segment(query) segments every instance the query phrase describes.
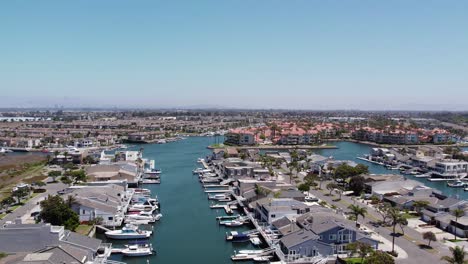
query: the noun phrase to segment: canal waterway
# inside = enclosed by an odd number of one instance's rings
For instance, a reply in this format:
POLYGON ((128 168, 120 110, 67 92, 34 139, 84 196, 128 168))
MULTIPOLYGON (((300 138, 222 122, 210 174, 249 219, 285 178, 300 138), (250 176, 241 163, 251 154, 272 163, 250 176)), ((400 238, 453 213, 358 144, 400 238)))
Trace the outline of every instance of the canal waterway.
MULTIPOLYGON (((152 263, 171 264, 201 263, 210 264, 231 263, 230 257, 235 250, 248 249, 255 249, 248 243, 233 243, 225 241, 225 233, 230 230, 237 230, 241 231, 251 229, 247 227, 231 229, 219 225, 216 219, 217 216, 226 215, 223 209, 212 209, 208 206, 212 203, 208 199, 196 176, 191 174, 193 169, 201 165, 196 162, 197 158, 206 156, 211 152, 206 147, 214 142, 214 137, 191 137, 185 140, 164 144, 157 144, 137 145, 134 149, 144 148, 144 158, 155 160, 157 168, 162 168, 161 185, 147 185, 143 187, 151 189, 153 194, 157 195, 161 204, 161 212, 164 216, 154 226, 154 233, 150 240, 157 253, 152 257, 124 258, 116 255, 111 259, 120 260, 130 264, 146 263, 147 259, 152 263)), ((112 240, 112 244, 124 244, 123 242, 112 240)))
MULTIPOLYGON (((225 232, 232 230, 217 224, 216 216, 225 215, 224 209, 209 209, 210 202, 200 185, 197 177, 192 175, 192 170, 200 165, 196 163, 197 158, 207 156, 211 151, 205 148, 215 141, 214 137, 191 137, 185 140, 164 144, 150 144, 133 146, 134 149, 144 148, 144 158, 156 160, 156 167, 162 169, 162 185, 145 185, 160 199, 163 218, 154 225, 155 234, 151 237, 150 241, 157 252, 155 256, 136 258, 123 258, 119 256, 113 256, 113 260, 121 260, 130 264, 143 263, 158 263, 167 264, 204 263, 208 264, 231 263, 230 258, 234 250, 247 249, 254 249, 249 243, 243 243, 237 244, 225 241, 225 232)), ((314 152, 326 156, 332 156, 338 160, 349 160, 367 165, 371 173, 379 174, 398 173, 397 171, 388 170, 381 166, 356 159, 356 157, 369 153, 371 147, 367 145, 349 142, 334 142, 338 149, 330 149, 318 150, 314 152)), ((450 195, 458 195, 466 200, 468 195, 461 190, 446 187, 446 183, 440 182, 436 183, 408 176, 420 181, 424 184, 438 189, 450 195)), ((120 241, 110 241, 116 245, 125 243, 120 241)), ((235 229, 242 231, 250 228, 242 227, 235 229)))

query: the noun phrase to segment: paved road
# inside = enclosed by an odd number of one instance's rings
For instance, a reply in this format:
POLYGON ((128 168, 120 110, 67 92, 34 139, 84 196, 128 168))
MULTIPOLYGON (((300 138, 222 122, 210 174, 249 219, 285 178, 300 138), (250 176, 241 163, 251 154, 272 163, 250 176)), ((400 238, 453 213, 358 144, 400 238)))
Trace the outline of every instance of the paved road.
MULTIPOLYGON (((438 242, 432 242, 431 245, 434 249, 432 253, 426 250, 420 249, 418 245, 421 244, 425 244, 426 242, 422 240, 422 235, 418 232, 408 227, 404 227, 405 235, 395 238, 395 244, 406 251, 409 257, 405 259, 396 259, 396 263, 407 264, 413 264, 418 263, 423 264, 436 263, 440 263, 441 256, 445 255, 449 255, 449 251, 446 246, 438 242)), ((330 193, 326 190, 321 191, 313 190, 309 192, 313 194, 318 198, 338 207, 344 210, 344 212, 349 211, 347 208, 350 204, 356 203, 367 208, 368 213, 364 221, 360 218, 359 222, 370 228, 390 241, 392 241, 392 237, 391 235, 392 231, 391 227, 384 227, 374 228, 369 222, 377 220, 381 220, 381 216, 375 211, 375 209, 361 202, 352 200, 351 197, 342 195, 342 200, 338 202, 332 201, 338 198, 338 196, 332 197, 324 195, 330 193)), ((397 225, 397 232, 402 232, 397 225)), ((327 182, 324 182, 322 186, 326 186, 327 182)))
POLYGON ((7 221, 11 221, 14 222, 17 217, 22 217, 27 214, 30 214, 32 209, 37 206, 38 202, 39 202, 46 198, 48 194, 55 195, 59 191, 64 189, 68 186, 62 183, 54 183, 52 184, 47 184, 47 185, 43 187, 47 190, 46 192, 39 195, 30 200, 24 205, 6 216, 1 220, 0 221, 0 226, 3 226, 7 221))

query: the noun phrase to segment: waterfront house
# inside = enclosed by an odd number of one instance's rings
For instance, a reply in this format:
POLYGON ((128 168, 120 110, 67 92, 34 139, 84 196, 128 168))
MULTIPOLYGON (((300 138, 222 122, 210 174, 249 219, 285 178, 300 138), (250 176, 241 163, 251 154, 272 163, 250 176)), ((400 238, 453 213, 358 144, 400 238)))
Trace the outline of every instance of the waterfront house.
POLYGON ((407 194, 416 187, 420 188, 424 188, 424 185, 417 181, 408 179, 399 175, 370 175, 364 176, 366 181, 365 186, 365 192, 371 194, 379 196, 381 199, 383 196, 396 195, 402 195, 407 194))
POLYGON ((259 198, 262 198, 266 196, 262 194, 261 194, 257 192, 257 188, 266 188, 271 189, 276 187, 277 183, 276 181, 271 181, 267 180, 263 181, 258 180, 249 178, 241 178, 236 181, 234 191, 236 195, 241 196, 245 198, 247 202, 250 202, 259 198))
POLYGON ((327 256, 335 254, 343 254, 349 252, 346 248, 348 244, 358 241, 368 244, 377 250, 379 242, 371 238, 366 234, 356 229, 354 222, 343 218, 342 216, 327 210, 321 210, 313 210, 313 212, 307 213, 297 217, 295 221, 299 229, 298 231, 287 233, 280 239, 280 245, 283 253, 289 258, 298 259, 298 258, 311 257, 318 255, 327 256))
POLYGON ((296 200, 289 198, 272 198, 268 197, 253 202, 254 204, 255 217, 261 222, 265 222, 271 224, 275 220, 284 217, 292 217, 296 216, 301 215, 310 211, 310 207, 305 204, 296 200))
POLYGON ((432 168, 433 170, 433 177, 450 178, 462 178, 466 176, 468 172, 468 162, 459 160, 451 159, 443 159, 445 160, 438 161, 436 162, 434 167, 432 168))
POLYGON ((71 208, 78 214, 80 222, 86 223, 94 220, 98 218, 102 218, 102 225, 112 227, 117 227, 123 224, 124 214, 126 212, 132 197, 133 193, 132 189, 128 189, 118 185, 110 184, 105 186, 74 186, 69 188, 65 191, 64 198, 65 200, 69 196, 73 197, 74 201, 71 208))
POLYGON ((257 163, 243 160, 238 158, 229 158, 225 160, 220 164, 220 169, 224 176, 228 178, 235 178, 248 177, 253 178, 263 173, 258 170, 263 168, 257 163))
POLYGON ((0 251, 9 254, 6 258, 2 259, 2 263, 10 264, 11 263, 49 263, 53 264, 74 263, 82 263, 93 264, 104 263, 110 255, 111 244, 103 244, 100 240, 81 235, 64 229, 64 226, 53 226, 49 224, 22 224, 20 222, 13 224, 8 224, 0 229, 0 251))
POLYGON ((86 168, 86 173, 88 177, 88 182, 102 182, 121 181, 125 181, 131 186, 136 186, 141 176, 141 173, 139 169, 138 165, 132 162, 120 162, 116 163, 113 163, 109 165, 100 164, 98 165, 93 165, 86 168))

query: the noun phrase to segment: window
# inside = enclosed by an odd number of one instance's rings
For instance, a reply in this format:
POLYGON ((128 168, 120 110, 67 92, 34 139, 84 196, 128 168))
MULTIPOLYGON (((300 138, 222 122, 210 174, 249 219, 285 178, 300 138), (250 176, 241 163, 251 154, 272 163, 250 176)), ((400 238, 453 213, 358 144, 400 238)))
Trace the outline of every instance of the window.
POLYGON ((86 210, 83 209, 82 213, 83 215, 86 214, 86 210))
POLYGON ((330 234, 329 236, 329 240, 336 240, 336 235, 334 234, 330 234))
POLYGON ((108 217, 108 220, 113 220, 113 217, 108 217))
POLYGON ((321 234, 319 237, 319 240, 323 240, 323 236, 321 234))
POLYGON ((276 216, 277 215, 273 214, 272 213, 271 218, 275 218, 276 216))

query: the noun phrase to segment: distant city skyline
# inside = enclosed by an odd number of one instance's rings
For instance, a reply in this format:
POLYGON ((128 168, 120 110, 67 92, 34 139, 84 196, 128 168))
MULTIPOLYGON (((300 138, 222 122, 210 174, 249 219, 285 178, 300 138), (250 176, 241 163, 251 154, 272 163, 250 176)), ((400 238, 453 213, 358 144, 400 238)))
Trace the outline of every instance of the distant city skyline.
POLYGON ((0 4, 0 107, 66 107, 169 108, 225 108, 323 110, 351 109, 364 110, 433 110, 468 111, 468 37, 466 33, 468 2, 458 1, 345 1, 137 1, 90 1, 70 2, 45 0, 41 1, 5 1, 0 4))

